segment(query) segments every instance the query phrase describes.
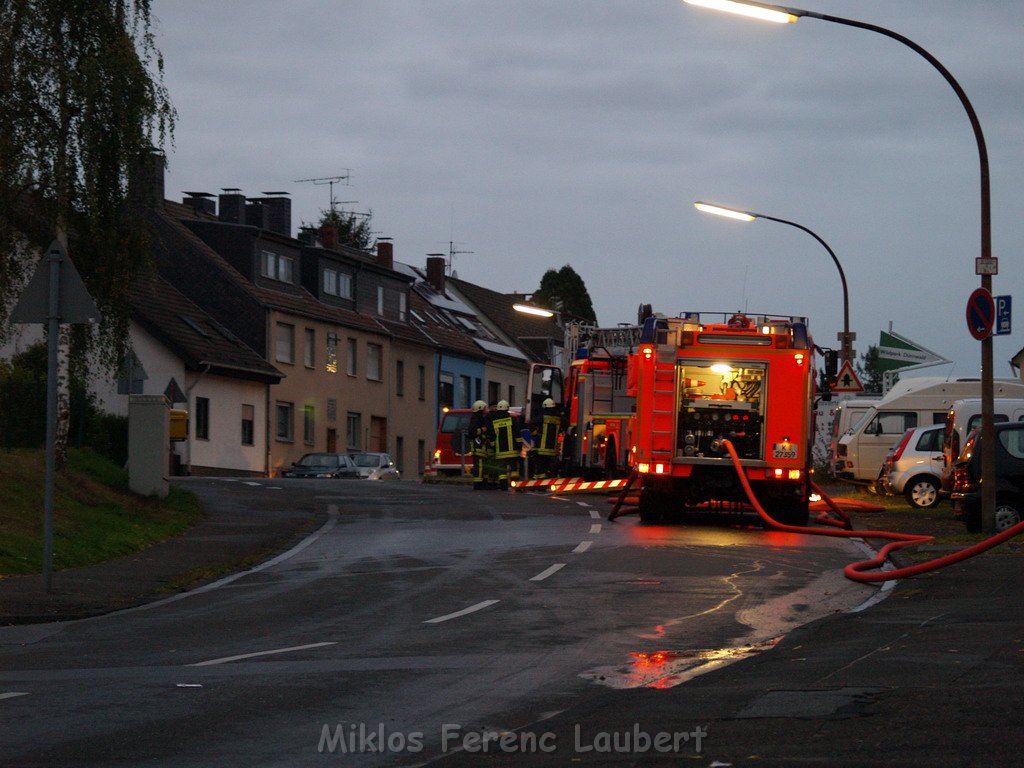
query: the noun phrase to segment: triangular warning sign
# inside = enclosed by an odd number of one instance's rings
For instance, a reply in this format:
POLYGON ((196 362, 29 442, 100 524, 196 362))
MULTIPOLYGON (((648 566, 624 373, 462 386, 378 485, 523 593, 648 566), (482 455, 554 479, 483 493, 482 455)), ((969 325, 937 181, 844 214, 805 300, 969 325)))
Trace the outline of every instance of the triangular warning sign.
POLYGON ((843 364, 839 370, 834 385, 830 388, 834 392, 863 392, 864 388, 852 365, 851 361, 847 360, 843 364))

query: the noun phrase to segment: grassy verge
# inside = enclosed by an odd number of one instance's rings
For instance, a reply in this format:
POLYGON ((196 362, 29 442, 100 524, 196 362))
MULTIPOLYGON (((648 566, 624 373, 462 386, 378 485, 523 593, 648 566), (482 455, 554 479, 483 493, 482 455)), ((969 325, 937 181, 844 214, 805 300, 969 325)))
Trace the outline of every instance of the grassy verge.
MULTIPOLYGON (((203 516, 197 498, 186 491, 172 486, 167 498, 140 497, 128 490, 128 473, 87 448, 69 452, 68 466, 56 479, 54 510, 53 565, 55 570, 90 564, 133 553, 183 532, 203 516)), ((0 532, 0 575, 41 573, 42 562, 45 461, 42 451, 17 451, 0 452, 0 532)))

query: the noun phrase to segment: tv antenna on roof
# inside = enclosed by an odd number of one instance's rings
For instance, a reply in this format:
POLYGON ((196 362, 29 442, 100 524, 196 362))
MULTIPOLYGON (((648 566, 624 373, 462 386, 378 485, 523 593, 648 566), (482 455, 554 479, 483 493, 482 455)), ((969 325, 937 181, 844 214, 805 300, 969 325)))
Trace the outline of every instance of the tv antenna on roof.
MULTIPOLYGON (((337 203, 334 198, 333 189, 334 184, 342 182, 347 186, 350 178, 351 169, 346 169, 345 175, 341 175, 326 177, 318 177, 298 180, 294 180, 293 183, 312 183, 315 185, 329 185, 329 194, 330 210, 333 215, 335 207, 337 203)), ((346 203, 353 203, 357 201, 343 201, 346 203)))
POLYGON ((454 276, 454 267, 453 263, 455 255, 467 255, 476 253, 470 250, 456 250, 454 247, 454 241, 449 241, 449 246, 447 270, 449 276, 454 276))

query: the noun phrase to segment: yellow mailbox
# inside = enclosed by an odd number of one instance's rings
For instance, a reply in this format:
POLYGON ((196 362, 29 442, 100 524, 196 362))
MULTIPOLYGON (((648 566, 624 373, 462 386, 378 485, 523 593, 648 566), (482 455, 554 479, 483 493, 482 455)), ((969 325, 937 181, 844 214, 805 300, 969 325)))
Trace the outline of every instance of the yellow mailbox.
POLYGON ((189 422, 188 411, 184 409, 169 409, 169 437, 171 441, 183 441, 188 439, 189 431, 189 422))

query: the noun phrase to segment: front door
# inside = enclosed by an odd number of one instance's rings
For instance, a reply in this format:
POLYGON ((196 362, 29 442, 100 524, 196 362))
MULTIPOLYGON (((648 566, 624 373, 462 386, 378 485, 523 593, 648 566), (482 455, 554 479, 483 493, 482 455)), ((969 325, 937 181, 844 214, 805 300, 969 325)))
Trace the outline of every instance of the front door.
POLYGON ((387 423, 385 418, 379 417, 371 417, 369 444, 366 449, 372 451, 386 452, 387 434, 387 423))

